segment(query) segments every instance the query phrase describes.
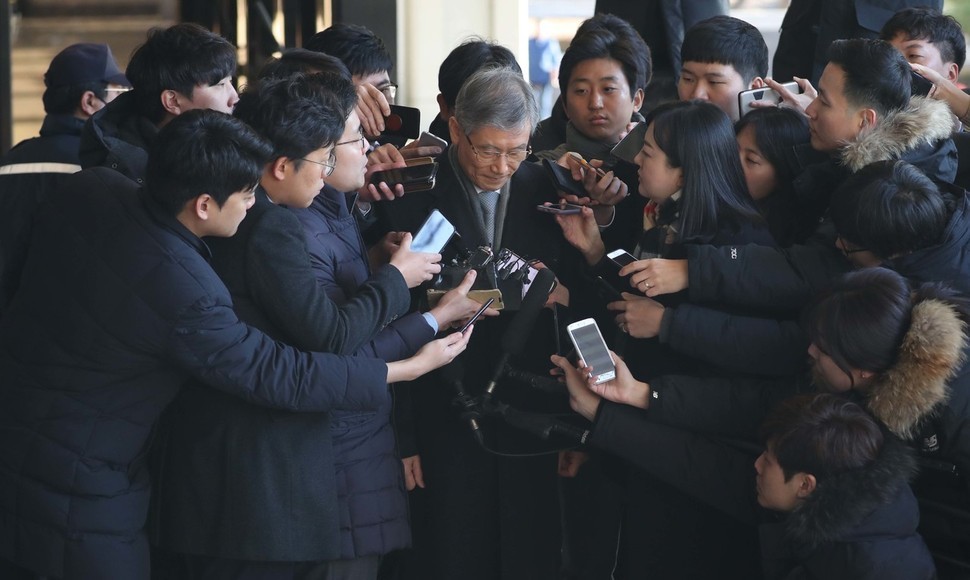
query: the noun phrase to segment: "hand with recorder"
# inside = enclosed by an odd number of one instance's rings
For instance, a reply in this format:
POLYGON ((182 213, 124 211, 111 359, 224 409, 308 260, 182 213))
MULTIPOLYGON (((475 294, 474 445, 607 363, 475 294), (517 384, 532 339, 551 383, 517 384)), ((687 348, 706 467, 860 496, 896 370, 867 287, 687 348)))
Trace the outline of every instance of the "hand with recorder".
POLYGON ((472 317, 477 314, 481 316, 497 316, 501 313, 493 308, 487 307, 480 311, 483 305, 467 296, 477 278, 477 271, 473 269, 468 271, 460 284, 444 294, 429 312, 436 320, 440 330, 453 326, 466 326, 469 322, 473 323, 472 317))

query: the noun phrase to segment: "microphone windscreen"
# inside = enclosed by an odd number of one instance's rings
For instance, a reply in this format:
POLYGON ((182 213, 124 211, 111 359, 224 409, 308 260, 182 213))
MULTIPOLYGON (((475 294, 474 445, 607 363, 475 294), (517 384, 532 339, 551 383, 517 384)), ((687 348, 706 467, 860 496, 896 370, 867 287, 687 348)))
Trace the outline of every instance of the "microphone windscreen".
POLYGON ((501 346, 503 352, 511 354, 517 354, 522 351, 534 325, 551 291, 555 277, 555 273, 546 268, 539 270, 522 301, 520 309, 502 335, 501 346))

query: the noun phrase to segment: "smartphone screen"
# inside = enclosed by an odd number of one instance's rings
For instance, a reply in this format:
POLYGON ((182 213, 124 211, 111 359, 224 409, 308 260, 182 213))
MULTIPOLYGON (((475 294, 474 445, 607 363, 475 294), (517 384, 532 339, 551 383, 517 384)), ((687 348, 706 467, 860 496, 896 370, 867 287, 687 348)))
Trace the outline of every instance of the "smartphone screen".
POLYGON ((621 249, 609 253, 607 256, 611 260, 621 268, 637 260, 633 255, 621 249))
POLYGON ((429 216, 413 238, 411 246, 411 251, 433 253, 440 253, 454 234, 455 228, 438 210, 434 210, 429 216))
POLYGON ((599 330, 594 320, 590 318, 572 324, 566 327, 579 357, 589 366, 593 368, 593 373, 596 378, 596 384, 615 378, 615 365, 599 330))

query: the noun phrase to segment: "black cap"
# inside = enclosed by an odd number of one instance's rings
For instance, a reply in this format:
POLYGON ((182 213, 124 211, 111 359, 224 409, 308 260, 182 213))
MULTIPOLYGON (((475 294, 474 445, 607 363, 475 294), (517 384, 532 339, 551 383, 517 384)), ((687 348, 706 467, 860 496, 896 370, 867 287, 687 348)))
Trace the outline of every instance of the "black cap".
POLYGON ((94 82, 101 82, 126 86, 131 86, 125 75, 119 68, 108 45, 91 43, 78 43, 70 46, 58 53, 51 62, 44 78, 46 87, 54 87, 84 84, 94 82))

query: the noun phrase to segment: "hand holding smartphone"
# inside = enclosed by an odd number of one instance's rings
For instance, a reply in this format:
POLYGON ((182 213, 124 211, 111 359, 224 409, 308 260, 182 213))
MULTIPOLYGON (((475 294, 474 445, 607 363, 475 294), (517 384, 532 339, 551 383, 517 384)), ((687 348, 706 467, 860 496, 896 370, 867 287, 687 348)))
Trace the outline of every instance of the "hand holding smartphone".
POLYGON ((631 254, 622 249, 617 249, 607 254, 607 257, 620 268, 636 261, 636 258, 631 254))
POLYGON ((595 378, 593 383, 597 384, 614 379, 616 375, 615 363, 609 351, 597 325, 593 318, 587 318, 571 324, 567 327, 567 331, 578 355, 588 367, 592 368, 591 378, 595 378))
MULTIPOLYGON (((382 171, 375 171, 370 178, 370 183, 376 186, 385 181, 392 190, 398 184, 402 185, 405 193, 410 193, 430 190, 435 186, 438 163, 432 160, 426 163, 409 165, 405 167, 389 169, 382 171)), ((417 158, 421 159, 432 159, 430 158, 417 158)))
MULTIPOLYGON (((751 89, 739 92, 738 96, 739 112, 742 117, 753 109, 751 102, 758 101, 770 102, 776 104, 780 103, 782 99, 780 94, 772 89, 765 87, 766 88, 751 89)), ((800 94, 804 91, 797 82, 792 81, 787 83, 782 83, 781 86, 793 94, 800 94)))
POLYGON ((542 163, 550 177, 557 190, 578 197, 590 197, 582 182, 573 179, 571 171, 548 159, 543 159, 542 163))
POLYGON ((410 249, 413 252, 440 253, 455 234, 456 229, 439 210, 434 209, 413 237, 410 249))
POLYGON ((581 213, 583 206, 565 203, 559 203, 561 204, 540 205, 536 206, 538 211, 557 215, 572 215, 581 213))
POLYGON ((461 328, 458 332, 463 333, 473 324, 480 318, 486 309, 494 302, 495 298, 489 298, 471 318, 461 328))
POLYGON ((569 155, 576 161, 585 169, 594 173, 601 178, 605 176, 606 172, 599 168, 594 167, 577 152, 569 152, 569 155))

